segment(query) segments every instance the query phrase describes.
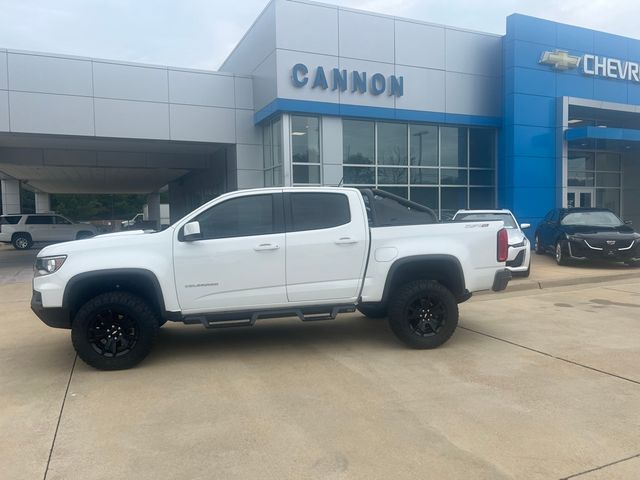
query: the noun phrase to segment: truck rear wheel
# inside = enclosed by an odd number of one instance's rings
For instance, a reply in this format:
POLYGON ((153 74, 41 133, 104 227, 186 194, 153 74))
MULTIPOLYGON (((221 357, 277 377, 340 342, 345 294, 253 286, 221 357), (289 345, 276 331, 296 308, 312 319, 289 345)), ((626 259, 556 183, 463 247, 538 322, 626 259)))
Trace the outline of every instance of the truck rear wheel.
POLYGON ((438 282, 431 280, 417 280, 399 287, 392 298, 389 307, 389 325, 396 336, 410 347, 418 349, 428 349, 435 348, 445 343, 455 331, 458 323, 458 307, 454 295, 446 288, 438 282))
POLYGON ((91 299, 81 307, 72 322, 72 343, 79 357, 90 366, 102 370, 115 370, 131 368, 143 360, 148 354, 153 346, 158 329, 158 321, 154 312, 142 298, 127 292, 116 291, 101 294, 91 299))
POLYGON ((374 305, 360 304, 357 308, 360 313, 369 318, 374 319, 385 318, 388 314, 388 310, 386 305, 374 305))

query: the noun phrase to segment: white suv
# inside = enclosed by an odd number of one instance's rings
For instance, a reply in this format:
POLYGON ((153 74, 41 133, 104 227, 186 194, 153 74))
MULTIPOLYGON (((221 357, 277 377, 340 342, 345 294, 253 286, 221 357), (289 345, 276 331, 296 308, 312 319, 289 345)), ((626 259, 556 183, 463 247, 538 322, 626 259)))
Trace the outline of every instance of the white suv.
POLYGON ((0 215, 0 243, 10 243, 18 250, 30 249, 34 242, 53 242, 68 241, 92 237, 97 234, 97 229, 92 225, 84 223, 76 223, 60 215, 54 214, 18 214, 14 215, 0 215))
POLYGON ((502 220, 508 234, 509 251, 506 266, 509 270, 515 274, 526 277, 530 276, 531 244, 522 230, 530 228, 530 224, 525 223, 519 224, 510 210, 506 209, 500 209, 498 210, 460 210, 453 216, 453 221, 458 221, 469 222, 476 221, 481 222, 502 220))

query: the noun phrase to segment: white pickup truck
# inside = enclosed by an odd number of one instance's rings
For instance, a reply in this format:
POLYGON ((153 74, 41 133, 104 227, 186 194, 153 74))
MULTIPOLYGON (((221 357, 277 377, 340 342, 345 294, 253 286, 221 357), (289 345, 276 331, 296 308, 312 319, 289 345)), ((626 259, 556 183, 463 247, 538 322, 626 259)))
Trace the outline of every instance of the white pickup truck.
POLYGON ((475 290, 504 290, 512 274, 504 267, 508 252, 507 233, 501 222, 483 222, 439 224, 432 210, 378 190, 322 187, 240 190, 219 196, 161 232, 134 231, 103 235, 87 240, 45 247, 36 259, 31 308, 48 326, 71 329, 72 343, 81 359, 97 369, 128 369, 141 361, 150 352, 159 327, 167 321, 200 324, 208 328, 253 325, 257 319, 291 316, 304 320, 334 319, 338 313, 359 311, 370 317, 387 316, 392 330, 403 342, 414 348, 435 348, 448 340, 458 324, 458 304, 468 299, 475 290))

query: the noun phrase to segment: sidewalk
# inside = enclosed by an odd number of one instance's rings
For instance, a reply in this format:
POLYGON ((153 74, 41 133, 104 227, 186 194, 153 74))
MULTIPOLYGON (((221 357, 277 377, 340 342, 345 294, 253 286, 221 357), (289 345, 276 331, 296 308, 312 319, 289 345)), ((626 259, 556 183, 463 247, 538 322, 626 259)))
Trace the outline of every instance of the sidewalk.
POLYGON ((575 285, 596 283, 635 278, 640 279, 640 267, 630 267, 623 264, 602 262, 598 263, 591 262, 585 263, 577 262, 569 266, 559 266, 551 255, 537 255, 532 252, 531 275, 527 278, 514 276, 507 288, 507 292, 575 285))

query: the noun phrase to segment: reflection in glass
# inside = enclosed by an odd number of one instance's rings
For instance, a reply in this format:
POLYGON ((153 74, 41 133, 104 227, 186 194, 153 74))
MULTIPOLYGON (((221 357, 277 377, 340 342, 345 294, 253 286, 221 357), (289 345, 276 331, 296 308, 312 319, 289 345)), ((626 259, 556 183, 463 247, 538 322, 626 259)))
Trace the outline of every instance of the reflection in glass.
POLYGON ((422 166, 438 166, 438 127, 431 125, 424 125, 414 124, 410 126, 410 145, 411 165, 422 166))
POLYGON ((319 117, 314 117, 291 115, 291 133, 292 159, 294 163, 320 163, 320 148, 319 125, 319 117))
POLYGON ((358 185, 375 184, 375 171, 374 167, 349 167, 345 166, 343 169, 343 173, 344 177, 343 182, 345 184, 356 184, 358 185))
POLYGON ((440 156, 441 162, 441 166, 454 167, 467 167, 467 129, 456 127, 440 127, 440 139, 441 151, 440 156))
POLYGON ((495 148, 495 135, 494 130, 483 128, 471 128, 469 131, 469 167, 486 168, 494 168, 495 148))
POLYGON ((377 141, 378 165, 407 165, 407 125, 399 123, 378 122, 377 127, 377 141))
POLYGON ((408 179, 407 178, 407 168, 401 168, 379 167, 378 170, 378 184, 407 184, 408 179))
POLYGON ((374 133, 375 123, 371 121, 351 120, 343 119, 343 164, 374 164, 374 133))

